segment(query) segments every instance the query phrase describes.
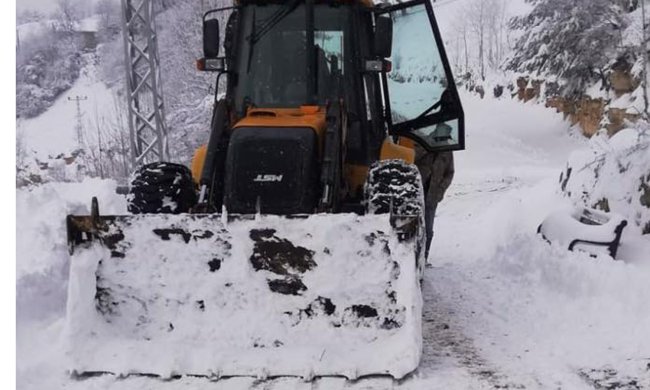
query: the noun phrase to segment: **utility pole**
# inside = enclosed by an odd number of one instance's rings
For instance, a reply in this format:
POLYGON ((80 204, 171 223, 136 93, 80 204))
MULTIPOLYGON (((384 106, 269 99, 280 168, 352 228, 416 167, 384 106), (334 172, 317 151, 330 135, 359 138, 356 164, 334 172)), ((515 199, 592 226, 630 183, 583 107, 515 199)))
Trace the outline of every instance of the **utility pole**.
POLYGON ((98 161, 100 178, 104 180, 104 176, 102 162, 102 156, 103 148, 102 150, 101 130, 101 126, 98 122, 97 126, 97 130, 98 148, 98 161))
POLYGON ((127 101, 128 105, 132 168, 134 169, 139 165, 146 163, 169 160, 169 155, 167 140, 167 132, 165 123, 163 97, 157 43, 157 37, 154 14, 154 0, 121 0, 122 10, 122 25, 127 76, 127 101))
POLYGON ((648 118, 649 101, 648 98, 648 74, 648 57, 646 21, 645 4, 645 0, 641 0, 642 31, 642 41, 641 46, 643 70, 642 74, 643 78, 642 83, 644 103, 644 111, 643 115, 644 119, 648 118))
POLYGON ((87 100, 87 96, 76 96, 74 97, 68 97, 68 101, 74 101, 76 104, 76 118, 77 122, 75 126, 76 135, 79 148, 84 148, 83 137, 83 130, 82 115, 80 103, 83 101, 87 100))

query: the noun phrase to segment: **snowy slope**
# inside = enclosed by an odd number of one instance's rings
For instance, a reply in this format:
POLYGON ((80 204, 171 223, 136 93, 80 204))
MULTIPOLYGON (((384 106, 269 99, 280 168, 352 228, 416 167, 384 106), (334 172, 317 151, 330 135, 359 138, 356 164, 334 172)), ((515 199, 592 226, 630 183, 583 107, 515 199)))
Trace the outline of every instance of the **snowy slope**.
MULTIPOLYGON (((467 151, 455 153, 457 174, 445 200, 438 208, 433 248, 423 287, 424 305, 423 309, 424 355, 419 369, 404 381, 395 382, 387 378, 370 378, 348 383, 342 379, 324 378, 309 384, 293 377, 262 381, 251 378, 229 378, 215 383, 202 378, 186 377, 170 381, 147 378, 118 379, 108 376, 72 381, 64 369, 61 337, 67 280, 64 234, 61 230, 64 213, 84 207, 92 194, 97 194, 105 212, 124 212, 124 200, 110 193, 111 183, 48 184, 34 191, 17 190, 18 208, 18 389, 64 388, 77 389, 172 389, 199 388, 222 389, 326 389, 339 388, 362 389, 473 389, 490 388, 589 389, 615 382, 637 384, 637 388, 650 388, 650 376, 645 368, 650 361, 650 283, 650 260, 630 263, 603 257, 594 259, 544 243, 535 234, 536 227, 549 212, 568 201, 560 195, 558 179, 571 150, 582 147, 586 141, 569 136, 569 125, 550 109, 506 100, 498 102, 462 95, 467 114, 467 151)), ((650 244, 645 237, 641 244, 650 244)))
POLYGON ((28 158, 36 158, 43 161, 61 154, 69 155, 73 150, 80 148, 75 128, 78 122, 76 102, 70 100, 78 97, 87 99, 80 102, 82 114, 83 138, 85 143, 95 144, 96 138, 97 126, 103 126, 115 116, 115 106, 113 95, 106 85, 97 79, 97 70, 93 62, 92 54, 85 54, 87 65, 82 69, 80 77, 69 90, 60 95, 52 107, 42 114, 34 118, 18 121, 17 128, 17 136, 25 144, 26 153, 28 158))

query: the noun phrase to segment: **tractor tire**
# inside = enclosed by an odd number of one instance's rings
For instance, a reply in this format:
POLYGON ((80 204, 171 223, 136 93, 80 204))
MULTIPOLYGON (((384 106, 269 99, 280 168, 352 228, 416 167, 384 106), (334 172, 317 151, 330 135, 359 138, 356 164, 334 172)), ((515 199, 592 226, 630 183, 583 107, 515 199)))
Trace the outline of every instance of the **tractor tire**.
POLYGON ((425 210, 423 186, 419 169, 413 164, 409 164, 401 160, 382 160, 371 164, 364 189, 364 198, 367 214, 391 214, 391 222, 401 240, 413 240, 415 245, 415 265, 421 281, 423 277, 426 263, 425 252, 426 239, 424 215, 425 210))
POLYGON ((364 196, 366 204, 366 212, 372 214, 380 214, 391 213, 395 215, 424 215, 424 198, 421 177, 418 168, 401 160, 383 160, 376 162, 370 167, 364 191, 364 196))
POLYGON ((128 211, 133 214, 153 213, 158 214, 172 214, 187 213, 197 202, 197 197, 195 185, 192 179, 191 171, 186 166, 163 162, 144 165, 136 171, 131 180, 127 202, 128 211))

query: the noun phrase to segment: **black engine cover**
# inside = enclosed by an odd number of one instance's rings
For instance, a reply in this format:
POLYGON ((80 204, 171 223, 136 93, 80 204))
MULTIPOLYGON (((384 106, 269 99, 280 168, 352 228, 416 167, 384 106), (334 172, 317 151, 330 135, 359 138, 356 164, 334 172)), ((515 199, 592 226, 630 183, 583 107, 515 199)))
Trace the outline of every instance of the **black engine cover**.
POLYGON ((257 211, 257 202, 259 198, 261 212, 265 214, 289 214, 312 213, 316 207, 319 165, 318 139, 316 133, 311 128, 293 128, 245 127, 235 129, 231 136, 227 155, 225 184, 225 205, 228 212, 232 213, 251 214, 257 211))

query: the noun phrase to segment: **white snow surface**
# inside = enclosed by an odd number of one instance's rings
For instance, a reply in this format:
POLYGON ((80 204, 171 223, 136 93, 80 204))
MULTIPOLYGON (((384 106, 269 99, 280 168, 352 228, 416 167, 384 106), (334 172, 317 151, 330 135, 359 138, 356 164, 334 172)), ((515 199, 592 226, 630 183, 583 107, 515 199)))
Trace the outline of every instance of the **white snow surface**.
POLYGON ((70 378, 64 353, 63 325, 65 316, 67 273, 60 270, 67 264, 62 217, 92 193, 100 195, 100 208, 122 212, 125 202, 102 190, 111 186, 93 182, 78 184, 48 184, 31 191, 17 190, 18 268, 17 376, 19 389, 273 389, 481 389, 504 388, 549 389, 595 389, 618 383, 619 388, 650 389, 650 270, 650 239, 630 228, 627 250, 635 254, 635 261, 616 261, 605 255, 594 258, 547 243, 536 234, 537 225, 557 207, 572 207, 571 201, 561 195, 558 179, 571 151, 585 146, 585 141, 569 135, 569 124, 551 109, 507 100, 482 100, 464 93, 462 97, 467 117, 467 151, 455 153, 456 175, 451 188, 438 208, 433 245, 423 283, 423 354, 418 370, 400 382, 384 377, 365 378, 352 382, 339 378, 320 378, 308 383, 299 378, 258 379, 249 377, 226 378, 213 382, 206 378, 184 377, 168 381, 144 377, 118 378, 108 375, 79 380, 70 378))
POLYGON ((140 216, 113 223, 107 235, 127 237, 110 250, 101 244, 77 248, 71 261, 65 336, 72 369, 78 372, 146 373, 169 377, 178 373, 199 375, 302 376, 342 375, 354 379, 359 376, 382 373, 400 378, 417 368, 422 348, 420 322, 422 304, 412 241, 401 243, 392 235, 388 216, 316 215, 300 220, 270 216, 224 223, 221 216, 140 216), (296 295, 270 290, 271 283, 284 281, 286 276, 276 265, 263 265, 289 255, 296 262, 282 263, 289 274, 307 288, 296 295), (96 292, 103 291, 100 309, 96 308, 96 292), (375 313, 358 313, 361 307, 375 313))

